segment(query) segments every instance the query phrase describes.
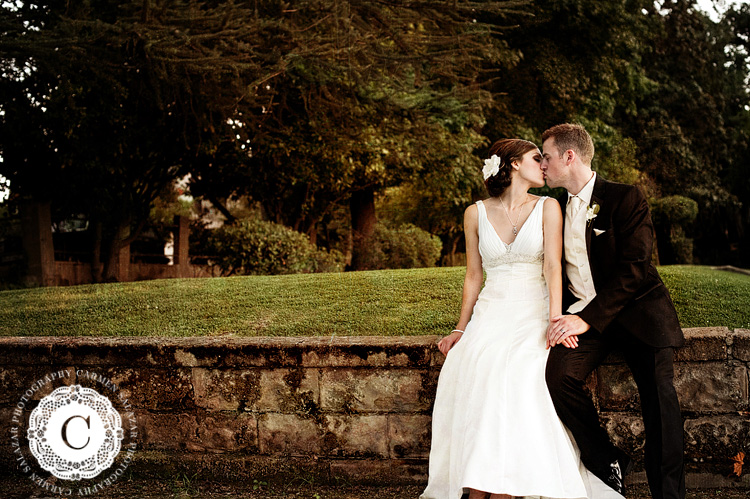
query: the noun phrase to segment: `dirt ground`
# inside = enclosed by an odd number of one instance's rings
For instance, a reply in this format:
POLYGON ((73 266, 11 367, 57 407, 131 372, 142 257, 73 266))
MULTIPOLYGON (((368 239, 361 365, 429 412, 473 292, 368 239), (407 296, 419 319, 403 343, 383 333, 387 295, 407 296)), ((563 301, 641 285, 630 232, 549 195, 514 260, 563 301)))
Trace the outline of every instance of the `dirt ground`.
MULTIPOLYGON (((324 485, 302 481, 298 483, 271 484, 255 481, 251 483, 224 483, 195 481, 186 476, 179 476, 166 479, 131 480, 121 479, 108 489, 93 496, 102 499, 181 499, 204 498, 208 499, 231 498, 266 499, 417 499, 423 488, 422 486, 404 486, 382 487, 347 485, 336 486, 324 485)), ((17 499, 25 498, 42 499, 65 497, 45 491, 24 478, 0 478, 0 498, 17 499)), ((687 499, 750 499, 750 489, 715 488, 707 489, 688 490, 687 499)), ((631 487, 627 493, 627 499, 647 499, 651 497, 646 487, 640 485, 631 487)), ((75 491, 71 497, 79 497, 75 491)))

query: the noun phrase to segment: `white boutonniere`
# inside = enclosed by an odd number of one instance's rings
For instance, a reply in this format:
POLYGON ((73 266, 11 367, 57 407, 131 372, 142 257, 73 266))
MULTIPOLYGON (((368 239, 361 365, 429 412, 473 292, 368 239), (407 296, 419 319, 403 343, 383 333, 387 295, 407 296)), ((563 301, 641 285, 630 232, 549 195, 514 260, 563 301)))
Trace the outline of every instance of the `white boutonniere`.
POLYGON ((587 224, 590 224, 592 220, 596 218, 598 213, 600 209, 600 206, 596 203, 594 203, 594 204, 588 207, 587 210, 586 218, 587 224))
POLYGON ((498 156, 493 154, 491 158, 484 160, 483 175, 485 181, 490 177, 497 174, 499 172, 499 168, 501 164, 501 160, 498 156))

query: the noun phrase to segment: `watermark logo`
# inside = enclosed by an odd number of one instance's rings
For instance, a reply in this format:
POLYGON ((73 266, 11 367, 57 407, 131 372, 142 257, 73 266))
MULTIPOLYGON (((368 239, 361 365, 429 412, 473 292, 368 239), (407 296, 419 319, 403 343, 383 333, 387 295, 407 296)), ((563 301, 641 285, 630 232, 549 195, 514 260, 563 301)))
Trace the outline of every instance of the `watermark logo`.
POLYGON ((27 434, 30 449, 40 466, 58 478, 66 480, 76 480, 93 478, 112 465, 121 448, 121 442, 124 436, 120 415, 113 407, 109 399, 101 395, 95 390, 77 385, 61 387, 44 397, 31 414, 27 434))
POLYGON ((11 447, 20 470, 40 488, 65 496, 92 496, 111 486, 123 475, 133 459, 137 444, 138 433, 135 415, 124 391, 108 378, 92 371, 65 369, 40 377, 24 392, 12 413, 11 447))

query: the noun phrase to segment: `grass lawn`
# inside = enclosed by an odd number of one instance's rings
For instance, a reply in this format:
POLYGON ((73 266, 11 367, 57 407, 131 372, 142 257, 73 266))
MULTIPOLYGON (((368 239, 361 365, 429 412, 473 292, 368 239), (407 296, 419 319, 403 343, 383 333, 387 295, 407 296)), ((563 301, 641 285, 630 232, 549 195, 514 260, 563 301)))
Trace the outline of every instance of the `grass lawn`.
MULTIPOLYGON (((168 280, 0 291, 0 336, 209 336, 222 335, 253 336, 374 335, 411 335, 444 334, 454 326, 459 314, 464 267, 321 274, 168 280)), ((750 328, 750 276, 702 267, 674 266, 659 269, 673 296, 683 327, 718 326, 750 328)))

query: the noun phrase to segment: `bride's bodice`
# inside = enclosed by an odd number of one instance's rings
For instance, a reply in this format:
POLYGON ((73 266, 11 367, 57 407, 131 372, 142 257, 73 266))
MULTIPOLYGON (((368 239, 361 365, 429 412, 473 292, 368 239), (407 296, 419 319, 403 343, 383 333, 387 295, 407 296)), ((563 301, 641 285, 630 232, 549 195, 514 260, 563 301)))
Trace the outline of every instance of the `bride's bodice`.
POLYGON ((520 229, 514 241, 508 245, 501 239, 488 219, 485 204, 478 200, 478 225, 479 247, 483 267, 487 275, 485 291, 497 296, 497 291, 504 299, 541 299, 546 297, 546 286, 543 275, 543 259, 544 253, 542 220, 544 200, 548 197, 541 197, 536 203, 530 215, 520 229))
POLYGON ((488 219, 486 208, 482 201, 477 202, 479 214, 478 219, 479 247, 483 268, 487 271, 495 270, 505 266, 511 266, 515 263, 525 263, 543 265, 543 240, 542 223, 543 203, 546 197, 542 197, 537 202, 528 218, 521 228, 516 238, 511 244, 507 244, 501 239, 488 219))

